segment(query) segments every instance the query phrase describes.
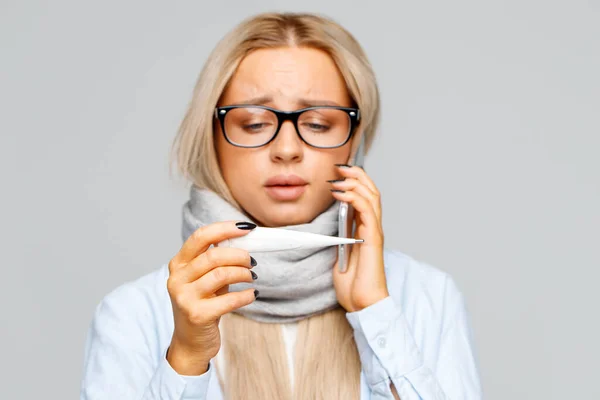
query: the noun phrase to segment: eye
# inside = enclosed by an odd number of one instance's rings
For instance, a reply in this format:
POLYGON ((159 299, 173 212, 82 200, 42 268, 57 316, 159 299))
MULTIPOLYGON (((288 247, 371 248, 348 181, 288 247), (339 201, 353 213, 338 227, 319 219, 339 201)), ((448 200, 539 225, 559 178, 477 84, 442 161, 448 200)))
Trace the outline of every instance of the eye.
POLYGON ((324 132, 328 130, 330 126, 321 124, 314 122, 306 122, 302 125, 309 129, 316 132, 324 132))
POLYGON ((243 125, 243 129, 247 131, 256 132, 262 131, 263 130, 267 128, 270 124, 266 123, 262 123, 261 122, 257 123, 247 124, 243 125))

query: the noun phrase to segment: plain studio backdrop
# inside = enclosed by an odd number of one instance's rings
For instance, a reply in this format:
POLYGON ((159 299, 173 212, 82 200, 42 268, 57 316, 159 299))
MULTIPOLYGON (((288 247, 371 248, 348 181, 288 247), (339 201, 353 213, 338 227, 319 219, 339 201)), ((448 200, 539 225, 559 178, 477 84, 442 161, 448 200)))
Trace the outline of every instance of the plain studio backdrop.
POLYGON ((0 397, 7 399, 65 399, 78 397, 85 335, 95 307, 109 291, 168 262, 180 247, 181 207, 188 195, 184 180, 169 177, 167 155, 201 67, 216 42, 241 19, 262 11, 287 10, 325 13, 349 29, 366 49, 378 77, 382 99, 382 125, 374 147, 366 160, 366 169, 382 192, 386 247, 396 249, 453 274, 466 297, 474 328, 483 386, 487 399, 600 399, 600 387, 597 382, 600 329, 600 265, 598 253, 600 242, 600 6, 591 1, 401 2, 302 1, 151 2, 3 1, 0 7, 0 105, 1 251, 4 273, 0 302, 2 309, 2 372, 0 397))

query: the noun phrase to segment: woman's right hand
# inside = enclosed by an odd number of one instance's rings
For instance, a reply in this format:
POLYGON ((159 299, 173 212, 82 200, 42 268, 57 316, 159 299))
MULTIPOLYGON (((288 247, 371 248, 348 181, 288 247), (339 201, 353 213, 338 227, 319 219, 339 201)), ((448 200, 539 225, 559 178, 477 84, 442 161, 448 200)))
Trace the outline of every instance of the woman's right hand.
POLYGON ((238 292, 229 292, 228 285, 243 282, 252 282, 257 276, 250 269, 257 264, 245 249, 210 247, 225 239, 243 236, 256 227, 253 223, 228 221, 210 224, 199 228, 187 239, 178 253, 169 263, 169 277, 167 281, 167 287, 172 303, 174 319, 174 331, 167 355, 167 360, 175 371, 182 375, 201 375, 207 371, 210 360, 215 357, 220 347, 219 319, 223 315, 253 302, 258 294, 253 288, 238 292))

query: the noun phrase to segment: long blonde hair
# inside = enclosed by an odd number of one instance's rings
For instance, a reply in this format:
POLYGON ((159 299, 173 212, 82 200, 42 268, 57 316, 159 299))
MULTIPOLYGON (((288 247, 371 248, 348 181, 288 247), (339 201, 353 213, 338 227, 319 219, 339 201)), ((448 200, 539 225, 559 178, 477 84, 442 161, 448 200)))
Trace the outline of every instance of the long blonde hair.
MULTIPOLYGON (((266 13, 257 15, 242 22, 225 36, 212 51, 201 72, 194 88, 193 95, 172 147, 171 161, 175 160, 180 174, 197 186, 211 189, 242 211, 226 184, 219 167, 214 142, 214 110, 229 81, 243 58, 252 51, 258 49, 295 46, 316 48, 324 51, 332 57, 343 77, 350 95, 361 112, 361 120, 353 139, 351 154, 355 152, 362 134, 365 138, 365 152, 371 147, 379 119, 379 94, 373 70, 362 48, 350 33, 329 18, 313 14, 299 13, 266 13)), ((339 308, 301 321, 298 326, 294 366, 294 391, 290 389, 289 374, 280 325, 255 322, 236 314, 225 315, 222 320, 222 332, 226 363, 224 374, 226 382, 221 381, 226 398, 268 400, 297 399, 359 399, 360 362, 352 330, 346 319, 344 309, 339 308)))

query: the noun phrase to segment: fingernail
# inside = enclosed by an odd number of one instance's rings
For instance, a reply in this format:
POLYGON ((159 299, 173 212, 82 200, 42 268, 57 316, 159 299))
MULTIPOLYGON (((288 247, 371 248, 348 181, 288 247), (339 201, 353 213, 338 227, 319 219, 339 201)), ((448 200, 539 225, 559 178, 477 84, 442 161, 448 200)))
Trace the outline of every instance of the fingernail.
POLYGON ((246 230, 251 230, 257 227, 257 225, 253 223, 249 222, 237 222, 236 225, 239 229, 246 230))
POLYGON ((257 274, 253 271, 250 271, 252 276, 253 281, 254 280, 258 279, 258 278, 257 274))
POLYGON ((259 291, 255 289, 254 292, 255 297, 256 299, 259 295, 259 291))
POLYGON ((253 267, 257 265, 257 261, 251 256, 250 255, 251 266, 253 267))
POLYGON ((340 193, 345 193, 345 191, 343 190, 334 189, 330 189, 331 192, 340 193))
POLYGON ((345 168, 351 168, 351 166, 347 164, 335 164, 335 166, 345 168))
POLYGON ((335 183, 345 181, 345 178, 341 178, 343 179, 339 179, 327 180, 327 182, 331 183, 335 183))

